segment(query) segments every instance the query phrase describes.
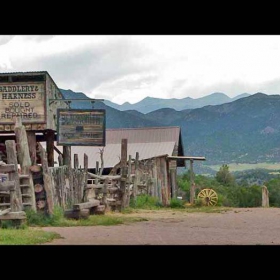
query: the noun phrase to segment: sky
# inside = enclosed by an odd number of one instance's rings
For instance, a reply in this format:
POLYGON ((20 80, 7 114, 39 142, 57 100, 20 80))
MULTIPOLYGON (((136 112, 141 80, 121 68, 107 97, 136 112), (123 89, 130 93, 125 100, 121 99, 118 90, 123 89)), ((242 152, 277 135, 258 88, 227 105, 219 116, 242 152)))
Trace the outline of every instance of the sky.
POLYGON ((48 71, 59 88, 82 92, 91 98, 106 99, 119 104, 126 102, 136 103, 148 96, 160 98, 199 98, 215 92, 221 92, 231 97, 244 93, 253 94, 259 92, 267 94, 280 94, 280 35, 0 35, 0 73, 11 72, 42 71, 48 71))

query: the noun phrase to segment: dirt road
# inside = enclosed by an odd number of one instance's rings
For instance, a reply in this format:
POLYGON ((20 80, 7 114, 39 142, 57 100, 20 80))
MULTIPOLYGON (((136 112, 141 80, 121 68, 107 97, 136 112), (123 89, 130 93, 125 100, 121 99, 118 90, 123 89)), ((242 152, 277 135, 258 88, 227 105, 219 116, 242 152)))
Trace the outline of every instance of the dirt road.
MULTIPOLYGON (((44 228, 44 230, 57 232, 64 238, 58 239, 46 244, 55 245, 148 245, 248 245, 280 245, 280 208, 235 208, 228 211, 220 213, 189 213, 181 211, 164 210, 154 211, 140 211, 136 213, 125 215, 147 218, 148 221, 139 222, 121 225, 109 226, 67 227, 63 228, 53 227, 44 228)), ((116 215, 124 215, 122 214, 113 214, 116 215)))

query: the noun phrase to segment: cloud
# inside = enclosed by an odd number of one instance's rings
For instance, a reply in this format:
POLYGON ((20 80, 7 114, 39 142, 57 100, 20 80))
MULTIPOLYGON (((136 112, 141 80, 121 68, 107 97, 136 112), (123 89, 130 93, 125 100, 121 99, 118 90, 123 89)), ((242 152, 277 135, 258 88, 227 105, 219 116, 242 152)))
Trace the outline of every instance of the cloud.
POLYGON ((104 83, 112 82, 119 79, 123 78, 127 75, 142 73, 149 70, 150 63, 140 60, 146 55, 146 50, 134 43, 128 38, 120 38, 122 39, 108 40, 102 43, 86 45, 75 49, 57 53, 44 55, 30 56, 20 61, 15 58, 11 58, 11 63, 23 71, 37 71, 44 70, 48 71, 53 78, 57 83, 59 87, 69 89, 81 91, 87 94, 104 83))
POLYGON ((10 41, 16 36, 14 35, 1 35, 0 38, 0 45, 4 45, 8 43, 10 41))
POLYGON ((32 41, 39 42, 47 41, 55 37, 57 35, 23 35, 25 36, 20 36, 23 40, 27 40, 28 42, 28 40, 32 41))
POLYGON ((259 85, 259 89, 258 92, 262 92, 266 94, 280 94, 280 78, 279 78, 264 82, 263 82, 259 85))

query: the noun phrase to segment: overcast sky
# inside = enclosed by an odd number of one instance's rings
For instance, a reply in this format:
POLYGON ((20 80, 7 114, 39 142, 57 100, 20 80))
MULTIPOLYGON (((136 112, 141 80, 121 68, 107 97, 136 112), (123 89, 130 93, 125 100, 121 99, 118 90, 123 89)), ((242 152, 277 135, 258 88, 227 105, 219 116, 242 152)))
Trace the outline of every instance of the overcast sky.
POLYGON ((280 94, 280 35, 182 35, 127 35, 123 36, 117 35, 64 35, 60 36, 46 35, 10 35, 0 35, 0 72, 37 71, 48 71, 59 88, 82 92, 92 98, 104 98, 119 104, 126 102, 134 103, 141 100, 147 96, 163 98, 182 98, 187 97, 198 98, 216 92, 222 92, 232 97, 245 92, 252 94, 259 92, 270 94, 280 94))

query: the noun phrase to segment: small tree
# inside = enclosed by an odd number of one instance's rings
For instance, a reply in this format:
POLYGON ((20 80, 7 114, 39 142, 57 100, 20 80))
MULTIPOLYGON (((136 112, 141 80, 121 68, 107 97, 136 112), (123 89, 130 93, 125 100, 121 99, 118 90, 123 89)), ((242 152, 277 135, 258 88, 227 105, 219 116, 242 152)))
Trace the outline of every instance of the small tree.
POLYGON ((234 176, 229 172, 229 166, 227 164, 223 164, 220 168, 218 172, 217 172, 215 177, 217 181, 223 185, 230 185, 234 184, 235 180, 234 176))

